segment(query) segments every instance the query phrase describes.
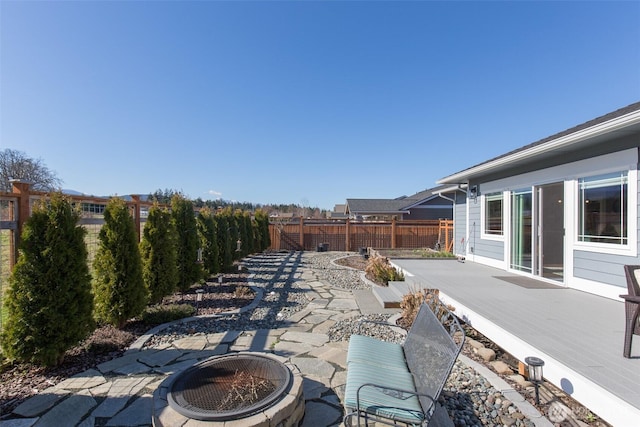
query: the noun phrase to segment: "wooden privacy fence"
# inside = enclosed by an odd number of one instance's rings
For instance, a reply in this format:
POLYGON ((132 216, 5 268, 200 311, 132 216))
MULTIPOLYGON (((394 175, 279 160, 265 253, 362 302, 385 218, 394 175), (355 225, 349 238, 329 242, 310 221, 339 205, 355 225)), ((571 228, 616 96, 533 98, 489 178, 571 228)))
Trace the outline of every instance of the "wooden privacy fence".
POLYGON ((437 248, 451 252, 453 244, 453 220, 408 220, 374 221, 370 222, 346 220, 321 220, 305 219, 301 217, 291 222, 273 222, 269 225, 272 250, 308 250, 357 251, 361 248, 394 249, 437 248))
MULTIPOLYGON (((305 219, 301 217, 287 222, 272 222, 269 227, 272 250, 306 250, 357 251, 361 248, 390 249, 439 248, 451 252, 453 244, 453 220, 414 220, 366 221, 305 219)), ((18 242, 24 223, 29 216, 33 204, 38 198, 46 197, 47 193, 31 191, 28 183, 14 182, 11 194, 0 192, 0 289, 4 283, 17 259, 18 242)), ((86 238, 90 261, 98 247, 97 236, 100 228, 104 222, 103 213, 109 199, 86 196, 68 196, 82 207, 82 217, 80 222, 88 231, 86 238)), ((139 196, 132 196, 127 202, 136 224, 139 239, 145 222, 148 209, 154 203, 141 200, 139 196)))

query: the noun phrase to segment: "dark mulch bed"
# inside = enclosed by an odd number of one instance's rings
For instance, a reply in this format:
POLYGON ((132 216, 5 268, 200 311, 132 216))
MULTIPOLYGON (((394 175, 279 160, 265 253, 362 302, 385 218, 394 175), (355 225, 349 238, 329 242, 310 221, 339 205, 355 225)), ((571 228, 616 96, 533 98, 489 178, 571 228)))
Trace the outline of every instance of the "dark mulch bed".
POLYGON ((367 263, 367 261, 364 257, 357 255, 359 256, 350 256, 338 259, 334 261, 336 264, 353 268, 364 271, 367 263))

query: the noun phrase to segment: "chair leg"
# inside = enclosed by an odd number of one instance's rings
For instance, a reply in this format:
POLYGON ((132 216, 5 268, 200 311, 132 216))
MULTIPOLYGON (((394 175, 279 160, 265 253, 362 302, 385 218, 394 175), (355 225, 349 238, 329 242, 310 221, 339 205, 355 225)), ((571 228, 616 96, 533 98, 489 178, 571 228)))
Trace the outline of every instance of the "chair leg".
POLYGON ((635 331, 639 316, 640 316, 640 305, 632 303, 627 302, 625 305, 626 325, 624 342, 623 355, 626 358, 630 358, 632 342, 632 338, 635 331))

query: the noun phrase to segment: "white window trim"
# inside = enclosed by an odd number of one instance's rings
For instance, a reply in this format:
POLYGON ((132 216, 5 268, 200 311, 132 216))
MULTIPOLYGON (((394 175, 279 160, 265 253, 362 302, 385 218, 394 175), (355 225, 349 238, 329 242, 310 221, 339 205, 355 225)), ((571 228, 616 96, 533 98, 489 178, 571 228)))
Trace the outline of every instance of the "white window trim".
POLYGON ((486 211, 486 194, 481 194, 480 199, 480 205, 481 211, 480 215, 481 235, 481 239, 503 242, 507 233, 506 226, 505 208, 506 192, 492 192, 489 194, 495 194, 500 193, 502 196, 502 235, 486 233, 485 225, 486 211))
MULTIPOLYGON (((573 180, 574 204, 573 215, 575 219, 573 226, 573 249, 583 251, 637 257, 638 215, 638 171, 634 167, 627 170, 628 175, 627 194, 628 199, 627 204, 628 209, 627 216, 627 227, 628 233, 627 240, 627 244, 622 245, 618 245, 595 242, 584 242, 578 240, 579 214, 579 179, 573 180)), ((593 173, 579 178, 586 178, 599 175, 599 173, 593 173)))

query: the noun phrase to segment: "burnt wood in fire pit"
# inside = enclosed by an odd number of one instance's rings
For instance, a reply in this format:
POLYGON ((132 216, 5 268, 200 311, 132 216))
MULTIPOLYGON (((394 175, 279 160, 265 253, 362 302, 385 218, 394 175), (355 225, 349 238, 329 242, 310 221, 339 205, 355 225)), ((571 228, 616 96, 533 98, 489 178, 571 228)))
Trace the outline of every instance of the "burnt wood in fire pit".
POLYGON ((167 394, 168 403, 174 410, 187 417, 200 420, 229 420, 247 417, 269 406, 287 393, 291 381, 292 373, 286 365, 272 358, 253 353, 236 353, 211 358, 192 366, 176 377, 167 394))

